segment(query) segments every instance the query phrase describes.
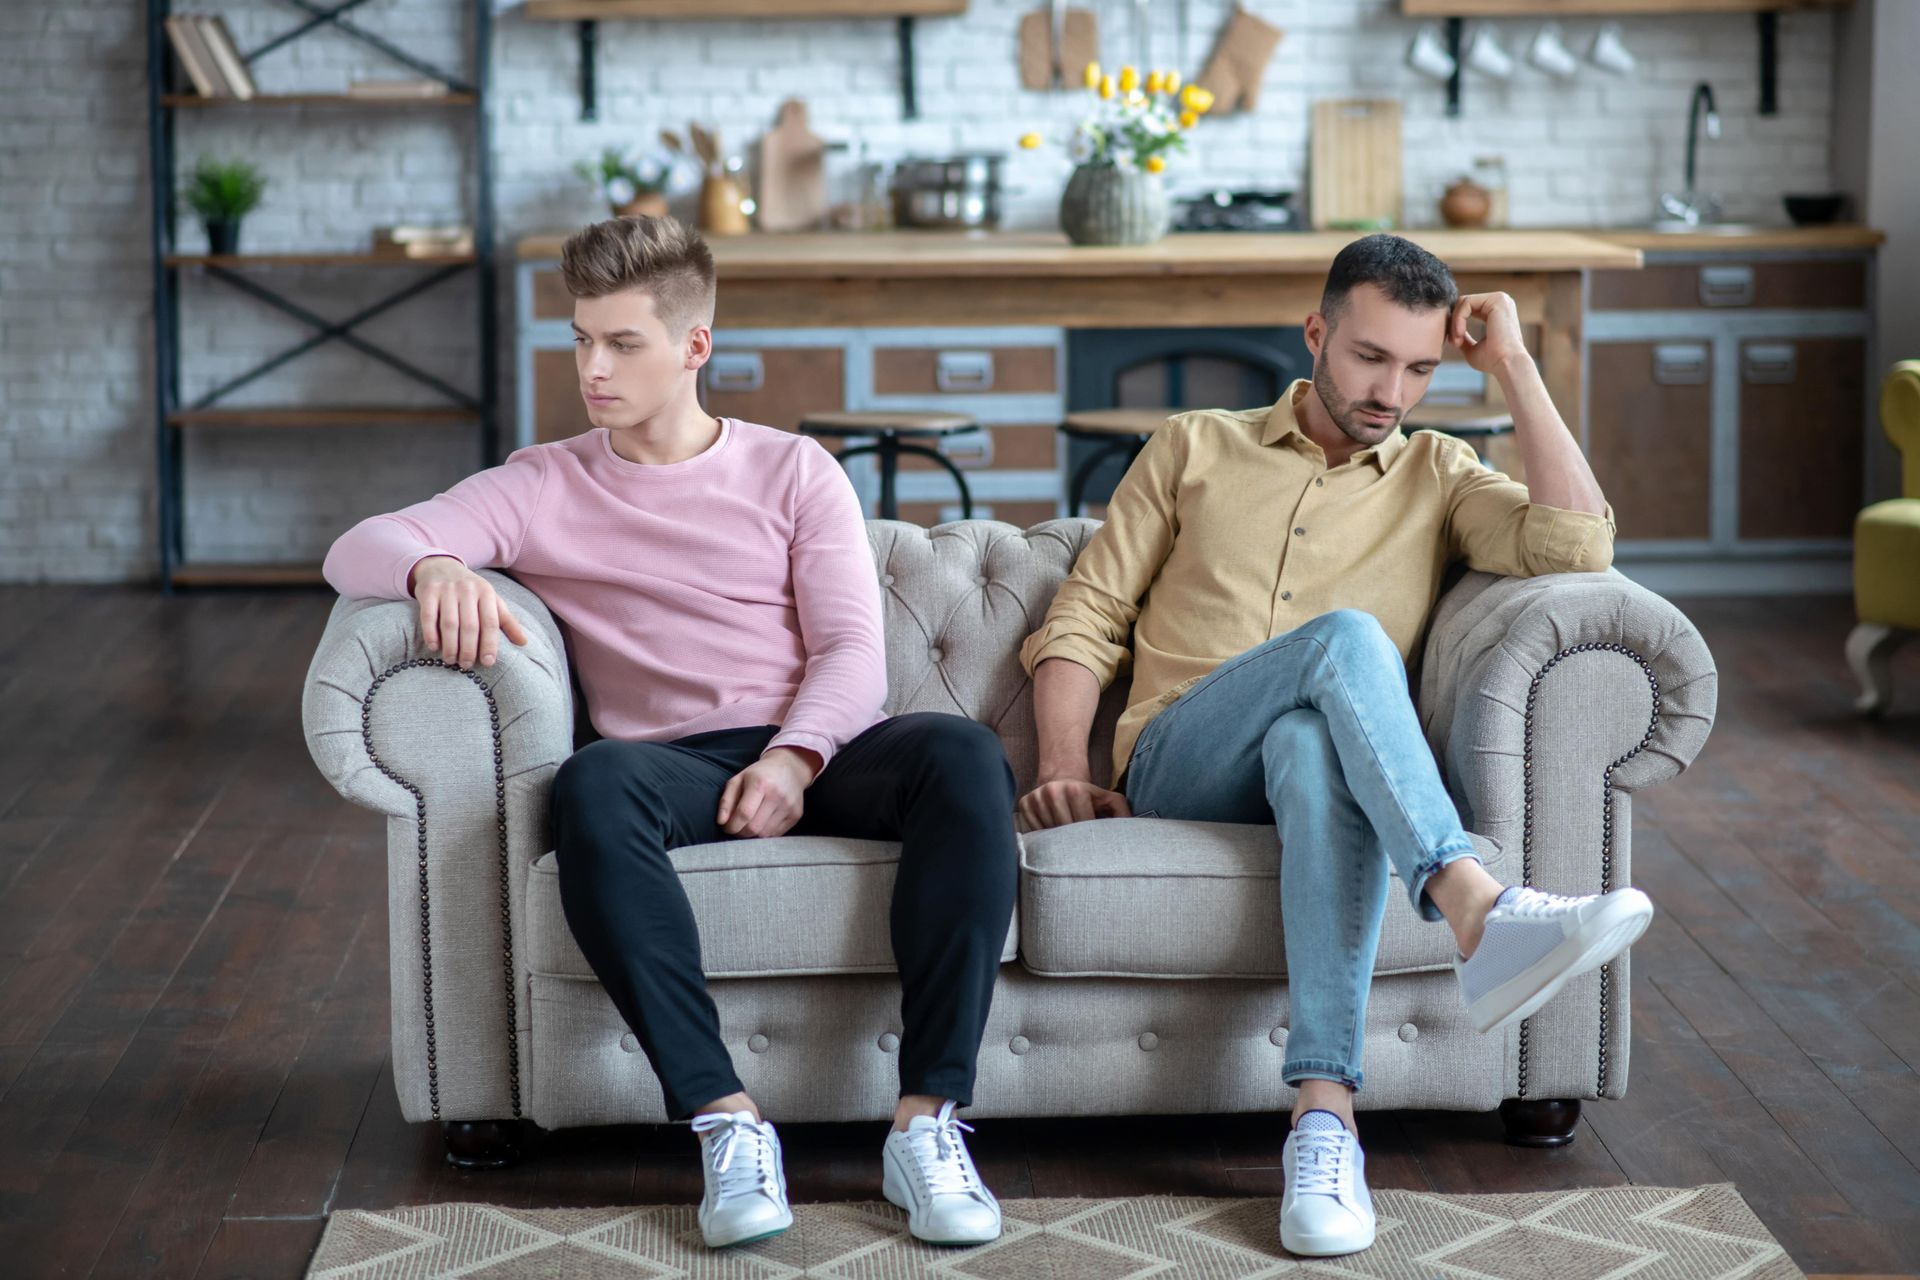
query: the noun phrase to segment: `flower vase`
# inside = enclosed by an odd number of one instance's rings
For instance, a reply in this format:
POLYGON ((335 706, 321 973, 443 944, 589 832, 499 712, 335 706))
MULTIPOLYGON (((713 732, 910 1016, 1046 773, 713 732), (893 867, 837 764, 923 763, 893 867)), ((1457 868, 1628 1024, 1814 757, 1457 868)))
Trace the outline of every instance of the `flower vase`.
POLYGON ((641 192, 627 202, 610 204, 615 217, 666 217, 669 211, 668 200, 662 192, 641 192))
POLYGON ((1115 165, 1082 164, 1075 168, 1063 192, 1060 207, 1060 223, 1069 240, 1079 245, 1141 245, 1151 243, 1165 235, 1170 225, 1170 206, 1160 175, 1139 169, 1124 169, 1115 165))

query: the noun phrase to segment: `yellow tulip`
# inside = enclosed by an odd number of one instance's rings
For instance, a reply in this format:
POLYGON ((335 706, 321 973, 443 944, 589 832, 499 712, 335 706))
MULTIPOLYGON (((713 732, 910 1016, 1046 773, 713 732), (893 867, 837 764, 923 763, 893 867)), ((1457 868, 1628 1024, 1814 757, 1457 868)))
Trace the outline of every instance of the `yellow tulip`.
POLYGON ((1083 71, 1083 85, 1089 89, 1096 89, 1099 85, 1102 77, 1101 64, 1097 61, 1089 61, 1083 71))
POLYGON ((1214 103, 1214 94, 1198 85, 1189 85, 1182 91, 1180 99, 1183 106, 1196 114, 1205 114, 1214 103))
POLYGON ((1178 117, 1181 128, 1191 129, 1197 124, 1199 118, 1197 114, 1191 111, 1182 111, 1178 117))
POLYGON ((1019 146, 1025 150, 1033 150, 1039 148, 1042 144, 1043 140, 1040 134, 1036 132, 1029 132, 1022 135, 1019 140, 1019 146))
POLYGON ((1157 174, 1163 171, 1167 165, 1163 156, 1156 154, 1145 158, 1144 167, 1147 172, 1157 174))
POLYGON ((1100 77, 1098 88, 1099 96, 1104 100, 1111 100, 1114 96, 1116 91, 1115 78, 1109 74, 1100 77))
POLYGON ((1118 87, 1122 93, 1132 93, 1139 85, 1139 76, 1136 68, 1130 65, 1124 65, 1119 72, 1118 87))
POLYGON ((1156 70, 1149 72, 1145 85, 1146 91, 1150 94, 1159 94, 1165 86, 1165 74, 1156 70))
POLYGON ((1167 93, 1177 93, 1181 86, 1181 74, 1176 70, 1169 70, 1164 77, 1164 88, 1167 93))

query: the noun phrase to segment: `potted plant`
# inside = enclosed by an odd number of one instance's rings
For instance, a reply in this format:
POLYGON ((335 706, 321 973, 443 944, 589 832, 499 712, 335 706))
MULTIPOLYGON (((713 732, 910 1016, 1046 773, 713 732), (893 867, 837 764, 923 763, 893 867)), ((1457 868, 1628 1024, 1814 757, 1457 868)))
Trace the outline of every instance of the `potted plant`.
POLYGON ((203 158, 197 163, 184 194, 185 203, 205 224, 210 254, 231 255, 238 252, 241 219, 259 205, 267 181, 255 166, 244 160, 222 163, 203 158))
POLYGON ((607 147, 595 161, 583 161, 575 166, 576 172, 593 183, 615 216, 665 216, 668 212, 666 193, 673 176, 674 162, 672 156, 653 150, 633 156, 619 148, 607 147))
MULTIPOLYGON (((1123 66, 1117 75, 1104 73, 1097 62, 1087 64, 1082 78, 1093 99, 1089 112, 1070 135, 1066 150, 1076 165, 1061 197, 1060 218, 1062 228, 1073 243, 1093 245, 1132 245, 1150 243, 1166 233, 1171 213, 1162 180, 1169 154, 1186 151, 1186 135, 1213 104, 1213 94, 1197 85, 1182 85, 1178 71, 1149 71, 1143 82, 1134 66, 1123 66)), ((1045 142, 1040 133, 1027 133, 1019 144, 1030 151, 1045 142)))

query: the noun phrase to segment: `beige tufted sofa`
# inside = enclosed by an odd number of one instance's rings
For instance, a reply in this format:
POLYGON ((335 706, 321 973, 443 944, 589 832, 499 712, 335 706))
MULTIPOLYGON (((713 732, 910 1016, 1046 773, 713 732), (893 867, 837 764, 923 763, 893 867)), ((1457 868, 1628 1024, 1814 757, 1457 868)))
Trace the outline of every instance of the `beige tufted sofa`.
MULTIPOLYGON (((309 669, 302 715, 313 759, 345 797, 388 815, 394 1075, 405 1116, 446 1122, 450 1154, 464 1164, 506 1159, 516 1119, 549 1128, 664 1119, 656 1079, 566 929, 547 832, 549 782, 579 741, 562 632, 537 597, 505 574, 488 573, 532 633, 526 647, 503 646, 497 666, 463 673, 422 649, 413 602, 340 599, 309 669)), ((979 1064, 974 1116, 1270 1111, 1291 1105, 1280 1071, 1289 1024, 1272 828, 1130 818, 1083 824, 1023 837, 1019 904, 979 1064)), ((1468 829, 1495 875, 1564 893, 1628 883, 1631 793, 1676 775, 1700 750, 1715 711, 1716 671, 1698 632, 1668 603, 1612 572, 1521 580, 1466 573, 1439 601, 1416 678, 1419 711, 1468 829)), ((857 840, 785 838, 690 847, 674 854, 698 918, 723 1030, 745 1085, 780 1120, 876 1119, 892 1112, 899 1006, 886 925, 896 846, 857 840)), ((1445 926, 1421 922, 1399 893, 1391 895, 1368 1014, 1365 1107, 1505 1108, 1515 1140, 1557 1141, 1572 1129, 1567 1100, 1621 1095, 1629 1049, 1626 959, 1580 980, 1538 1016, 1499 1035, 1476 1035, 1458 1001, 1445 926)), ((1098 524, 1060 519, 1025 530, 982 520, 937 527, 871 522, 888 639, 889 713, 935 709, 994 725, 1025 788, 1036 765, 1030 688, 1016 654, 1098 524)), ((1108 690, 1090 752, 1101 778, 1125 681, 1108 690)))

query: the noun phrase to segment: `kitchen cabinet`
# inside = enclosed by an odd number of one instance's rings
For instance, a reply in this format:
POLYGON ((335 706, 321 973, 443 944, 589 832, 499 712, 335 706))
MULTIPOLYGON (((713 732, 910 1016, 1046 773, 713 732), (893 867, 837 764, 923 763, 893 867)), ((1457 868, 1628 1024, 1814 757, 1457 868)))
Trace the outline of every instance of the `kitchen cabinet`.
POLYGON ((1743 253, 1731 245, 1724 251, 1653 252, 1641 272, 1595 272, 1590 281, 1586 333, 1589 395, 1584 444, 1618 519, 1617 559, 1627 571, 1661 590, 1844 589, 1852 520, 1863 501, 1870 373, 1867 251, 1743 253))

